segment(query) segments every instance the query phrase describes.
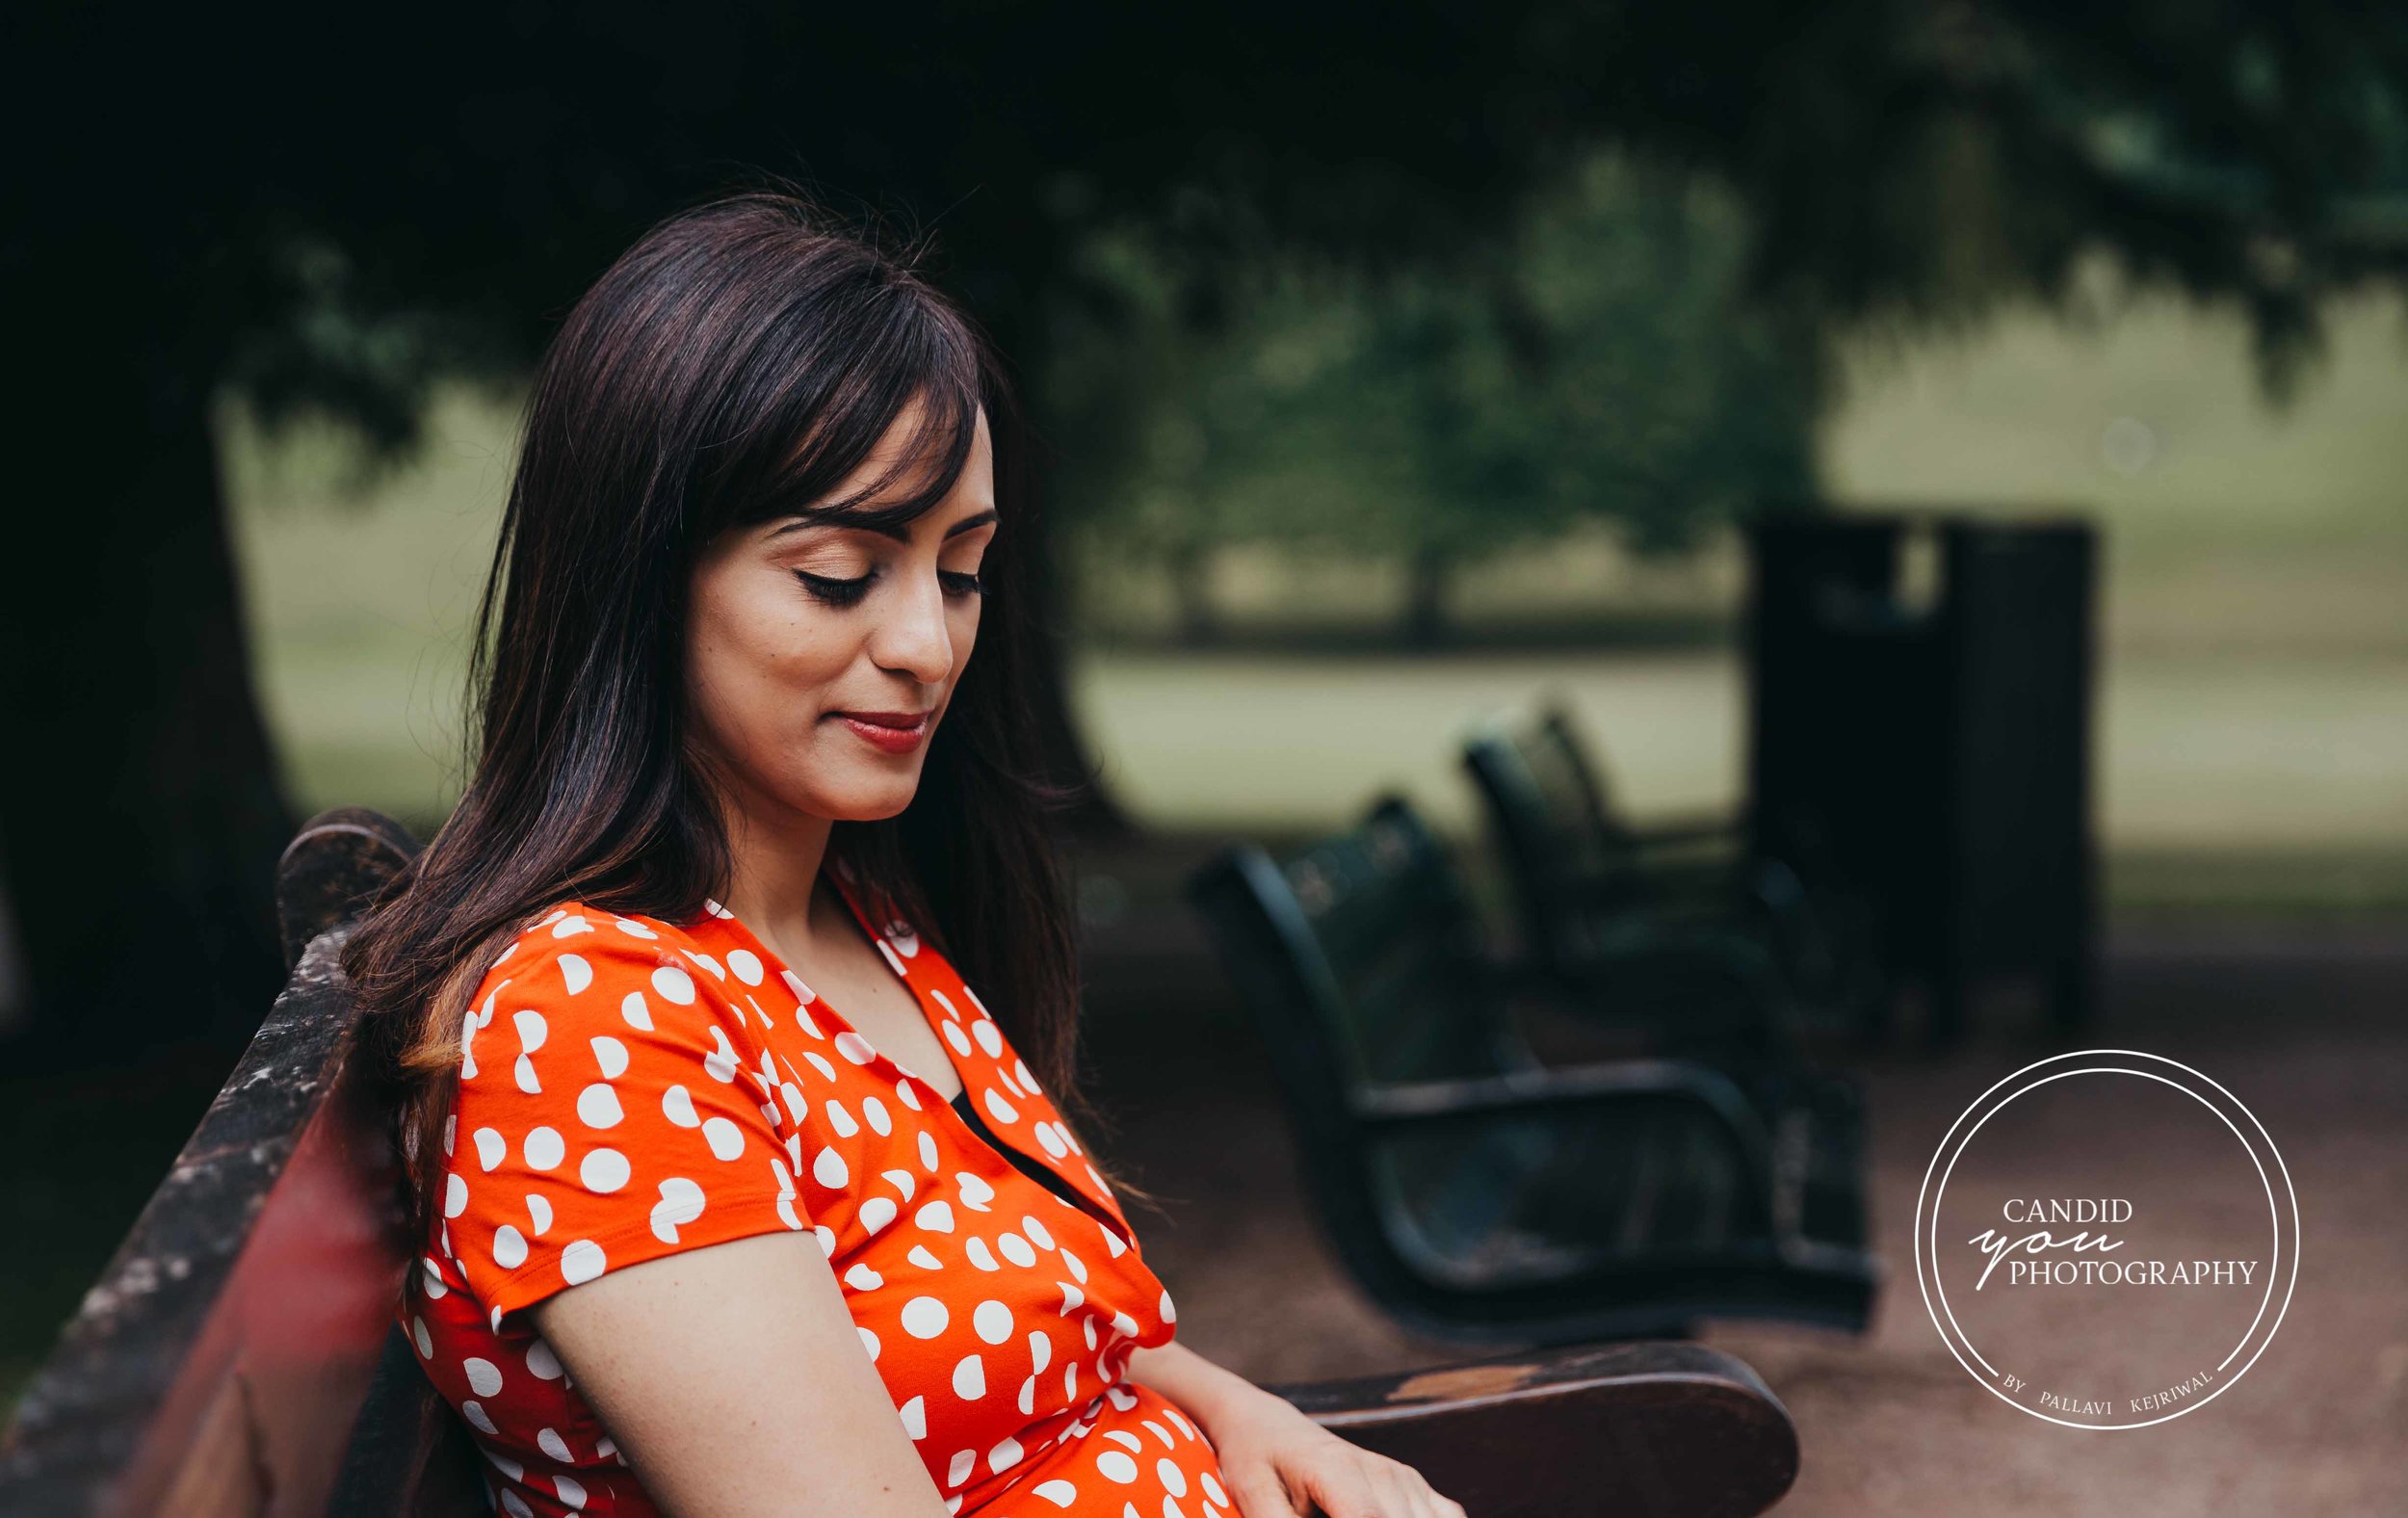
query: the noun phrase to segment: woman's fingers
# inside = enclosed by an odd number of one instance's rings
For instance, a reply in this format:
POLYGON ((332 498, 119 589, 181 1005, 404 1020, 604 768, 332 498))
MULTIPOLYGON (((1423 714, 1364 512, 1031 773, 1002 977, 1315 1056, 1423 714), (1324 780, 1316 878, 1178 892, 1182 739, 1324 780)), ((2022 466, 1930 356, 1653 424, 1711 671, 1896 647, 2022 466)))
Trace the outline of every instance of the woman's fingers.
POLYGON ((1311 1509, 1297 1506, 1291 1499, 1279 1476, 1268 1465, 1252 1465, 1240 1472, 1223 1465, 1222 1476, 1231 1493, 1236 1499, 1240 1518, 1303 1518, 1311 1509))

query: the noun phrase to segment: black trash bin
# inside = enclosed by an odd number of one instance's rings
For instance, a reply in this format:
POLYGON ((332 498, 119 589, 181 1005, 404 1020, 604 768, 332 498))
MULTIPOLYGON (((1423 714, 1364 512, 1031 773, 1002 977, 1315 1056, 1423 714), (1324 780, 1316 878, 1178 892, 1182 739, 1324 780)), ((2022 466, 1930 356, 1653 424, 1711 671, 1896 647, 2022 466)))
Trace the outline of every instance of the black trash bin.
POLYGON ((1931 1034, 1944 1043, 1962 1034, 1966 999, 1980 980, 2012 973, 2044 981, 2056 1029, 2067 1034, 2087 1024, 2093 1008, 2096 885, 2090 751, 2095 630, 2096 531, 2083 520, 1985 521, 1930 512, 1873 516, 1767 515, 1748 531, 1752 578, 1748 628, 1750 825, 1756 850, 1782 855, 1808 851, 1827 860, 1872 906, 1884 961, 1896 979, 1921 980, 1928 990, 1931 1034), (1909 588, 1910 546, 1919 539, 1937 568, 1928 587, 1909 588))

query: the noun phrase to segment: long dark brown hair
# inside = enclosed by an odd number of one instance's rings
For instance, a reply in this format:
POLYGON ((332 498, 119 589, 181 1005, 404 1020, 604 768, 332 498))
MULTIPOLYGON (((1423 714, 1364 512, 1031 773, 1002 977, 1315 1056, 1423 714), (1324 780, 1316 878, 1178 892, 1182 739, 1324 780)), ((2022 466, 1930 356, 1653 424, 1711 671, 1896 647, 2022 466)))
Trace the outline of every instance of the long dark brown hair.
MULTIPOLYGON (((373 904, 343 954, 362 1009, 362 1049, 391 1109, 413 1212, 423 1228, 446 1161, 434 1135, 452 1111, 466 1003, 504 944, 562 899, 683 922, 727 892, 732 850, 687 724, 682 674, 691 568, 717 533, 788 512, 843 509, 882 524, 909 521, 944 498, 966 464, 981 406, 987 412, 1002 521, 1026 513, 1018 417, 999 360, 975 324, 914 272, 915 255, 887 250, 780 188, 731 195, 669 217, 640 238, 571 308, 539 363, 470 657, 463 797, 431 842, 373 904), (891 477, 842 501, 832 496, 915 398, 924 430, 891 477), (908 492, 873 509, 862 504, 901 484, 908 492)), ((1024 697, 1034 609, 1024 602, 1023 527, 998 533, 981 568, 987 591, 977 648, 931 740, 914 800, 892 820, 834 824, 827 856, 898 903, 975 987, 1067 1118, 1091 1132, 1102 1124, 1076 1083, 1079 985, 1066 888, 1045 818, 1073 793, 1043 778, 1024 697)))

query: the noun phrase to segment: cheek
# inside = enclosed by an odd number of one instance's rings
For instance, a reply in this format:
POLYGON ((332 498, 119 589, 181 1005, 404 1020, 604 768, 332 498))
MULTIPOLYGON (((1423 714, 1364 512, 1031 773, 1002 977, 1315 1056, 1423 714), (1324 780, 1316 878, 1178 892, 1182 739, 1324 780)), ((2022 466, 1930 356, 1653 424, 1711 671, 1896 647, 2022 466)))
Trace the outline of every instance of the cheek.
POLYGON ((829 612, 797 605, 758 591, 745 596, 725 597, 696 619, 696 636, 690 646, 689 669, 698 716, 706 731, 740 764, 765 765, 808 740, 821 713, 832 703, 834 684, 851 662, 857 639, 844 619, 829 612))

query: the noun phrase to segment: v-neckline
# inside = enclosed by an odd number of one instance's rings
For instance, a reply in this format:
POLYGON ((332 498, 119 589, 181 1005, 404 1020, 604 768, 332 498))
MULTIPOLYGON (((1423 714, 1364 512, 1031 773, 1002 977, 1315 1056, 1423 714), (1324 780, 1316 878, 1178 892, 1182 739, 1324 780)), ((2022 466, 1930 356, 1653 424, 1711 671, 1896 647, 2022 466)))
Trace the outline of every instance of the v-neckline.
MULTIPOLYGON (((947 1109, 972 1143, 986 1148, 1006 1168, 1018 1169, 998 1147, 1004 1144, 1059 1176, 1078 1199, 1074 1205, 1134 1250, 1138 1244, 1129 1227, 1047 1156, 1029 1151, 998 1132, 991 1141, 981 1130, 983 1125, 958 1109, 921 1075, 873 1043, 824 995, 801 977, 726 904, 712 899, 705 903, 711 917, 741 937, 770 970, 787 980, 789 989, 805 988, 812 994, 805 1006, 815 1017, 824 1014, 836 1031, 851 1034, 870 1055, 935 1098, 935 1106, 947 1109)), ((900 981, 941 1046, 945 1042, 936 1013, 902 966, 880 925, 875 922, 839 867, 829 867, 827 878, 887 970, 900 981)), ((947 1054, 961 1086, 960 1099, 967 1102, 987 1090, 947 1054)), ((1039 1187, 1068 1204, 1072 1199, 1039 1187)))

